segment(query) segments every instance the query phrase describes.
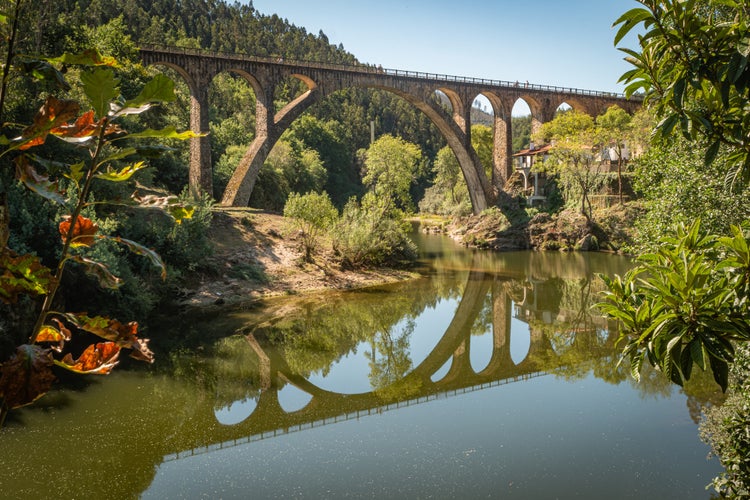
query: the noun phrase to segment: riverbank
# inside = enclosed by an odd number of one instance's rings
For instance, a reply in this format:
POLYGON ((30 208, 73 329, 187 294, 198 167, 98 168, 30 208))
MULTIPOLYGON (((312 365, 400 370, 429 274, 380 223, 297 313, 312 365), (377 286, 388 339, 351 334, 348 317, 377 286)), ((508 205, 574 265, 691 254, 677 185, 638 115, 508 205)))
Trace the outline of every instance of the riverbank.
POLYGON ((312 263, 305 262, 300 241, 295 232, 286 227, 286 220, 280 215, 249 208, 221 208, 214 211, 209 236, 214 245, 214 252, 203 267, 204 271, 189 277, 178 293, 178 304, 182 306, 206 308, 219 307, 273 297, 305 294, 328 290, 347 290, 395 282, 413 278, 418 275, 408 270, 383 268, 371 269, 342 269, 332 252, 330 244, 322 243, 312 263))
MULTIPOLYGON (((304 262, 301 242, 296 233, 288 228, 283 216, 248 208, 222 208, 214 211, 209 236, 214 245, 214 253, 207 260, 201 272, 189 277, 178 293, 178 306, 205 308, 220 307, 274 297, 306 294, 323 291, 348 290, 413 279, 418 275, 410 270, 385 268, 343 269, 334 255, 329 242, 323 242, 312 263, 304 262)), ((568 251, 602 251, 619 252, 633 244, 632 227, 639 208, 633 205, 618 206, 596 210, 591 222, 575 211, 566 211, 553 215, 541 213, 512 225, 499 210, 488 211, 481 215, 440 222, 421 220, 426 230, 447 234, 465 246, 496 251, 523 250, 568 251)))
POLYGON ((616 204, 610 207, 594 208, 592 218, 588 219, 576 209, 567 209, 555 214, 540 212, 521 219, 510 221, 500 210, 491 209, 478 216, 459 218, 444 226, 440 230, 467 247, 497 251, 527 250, 548 251, 601 251, 617 253, 629 253, 635 244, 634 226, 636 220, 643 211, 641 205, 636 203, 629 203, 622 205, 616 204))

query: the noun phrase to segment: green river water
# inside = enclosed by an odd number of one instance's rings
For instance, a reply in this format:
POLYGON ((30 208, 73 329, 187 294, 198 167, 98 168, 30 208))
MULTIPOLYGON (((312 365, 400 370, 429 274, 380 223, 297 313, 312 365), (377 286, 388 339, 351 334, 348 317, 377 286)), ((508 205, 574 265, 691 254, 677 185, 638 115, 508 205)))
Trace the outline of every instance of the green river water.
POLYGON ((490 253, 465 250, 443 236, 416 235, 423 256, 420 279, 361 291, 286 298, 209 315, 180 314, 148 329, 160 357, 152 367, 131 366, 48 394, 33 406, 13 413, 0 433, 0 486, 3 498, 369 498, 710 499, 705 487, 721 467, 698 437, 700 407, 716 398, 716 389, 703 379, 683 390, 648 371, 639 385, 630 379, 624 367, 616 368, 615 329, 590 308, 602 286, 595 273, 624 273, 628 259, 604 254, 490 253), (158 351, 160 341, 181 346, 169 352, 158 351))

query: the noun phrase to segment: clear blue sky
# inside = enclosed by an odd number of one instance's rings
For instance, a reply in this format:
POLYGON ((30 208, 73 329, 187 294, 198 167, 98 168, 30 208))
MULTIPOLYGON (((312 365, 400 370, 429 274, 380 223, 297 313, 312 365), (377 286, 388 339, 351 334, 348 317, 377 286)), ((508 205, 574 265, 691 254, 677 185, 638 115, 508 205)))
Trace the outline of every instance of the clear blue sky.
MULTIPOLYGON (((623 87, 617 80, 630 67, 623 59, 624 55, 613 46, 615 31, 611 25, 621 14, 638 5, 634 0, 302 0, 251 0, 255 9, 263 14, 276 14, 315 35, 322 29, 332 44, 340 44, 363 63, 378 64, 388 68, 561 86, 621 93, 623 87)), ((633 48, 636 44, 633 37, 626 39, 623 45, 633 48)))

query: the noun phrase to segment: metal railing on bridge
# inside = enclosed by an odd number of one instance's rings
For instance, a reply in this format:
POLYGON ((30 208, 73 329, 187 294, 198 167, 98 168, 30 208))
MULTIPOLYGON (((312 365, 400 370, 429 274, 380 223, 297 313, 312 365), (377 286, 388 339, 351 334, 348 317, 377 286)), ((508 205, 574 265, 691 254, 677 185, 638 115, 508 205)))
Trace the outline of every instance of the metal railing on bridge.
MULTIPOLYGON (((599 97, 619 99, 626 99, 626 94, 582 89, 578 88, 507 81, 433 73, 384 68, 367 64, 348 64, 332 63, 308 60, 297 60, 284 58, 280 56, 263 56, 203 49, 162 45, 143 44, 141 50, 158 51, 198 56, 207 56, 219 58, 303 67, 372 74, 376 74, 441 82, 461 83, 480 86, 496 87, 558 93, 594 97, 599 97)), ((631 99, 640 100, 640 95, 632 95, 631 99)))

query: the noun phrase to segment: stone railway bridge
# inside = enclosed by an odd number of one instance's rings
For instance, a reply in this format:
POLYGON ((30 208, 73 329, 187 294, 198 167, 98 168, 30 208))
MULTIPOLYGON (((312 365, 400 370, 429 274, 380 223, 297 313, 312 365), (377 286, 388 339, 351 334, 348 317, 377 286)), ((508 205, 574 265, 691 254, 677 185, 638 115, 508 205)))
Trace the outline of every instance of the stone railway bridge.
POLYGON ((231 177, 220 203, 226 206, 245 206, 248 202, 260 169, 274 145, 291 123, 313 104, 338 91, 353 87, 380 89, 394 93, 424 112, 440 131, 457 158, 468 186, 474 212, 478 213, 495 203, 512 171, 512 145, 511 110, 520 98, 528 104, 532 118, 532 131, 551 119, 560 105, 566 103, 574 109, 596 116, 615 104, 632 113, 642 105, 638 99, 626 100, 623 95, 587 90, 386 69, 366 65, 350 66, 287 60, 162 46, 142 46, 139 51, 144 64, 166 66, 176 71, 187 83, 191 95, 190 130, 203 135, 190 141, 189 185, 193 193, 212 192, 212 171, 210 151, 208 89, 212 79, 222 72, 233 73, 245 79, 253 88, 256 98, 256 136, 231 177), (494 115, 493 175, 489 179, 471 143, 471 106, 479 95, 485 96, 491 104, 494 115), (274 114, 275 88, 289 78, 295 78, 306 86, 307 90, 274 114), (435 99, 435 91, 441 91, 450 101, 452 110, 448 110, 435 99))

